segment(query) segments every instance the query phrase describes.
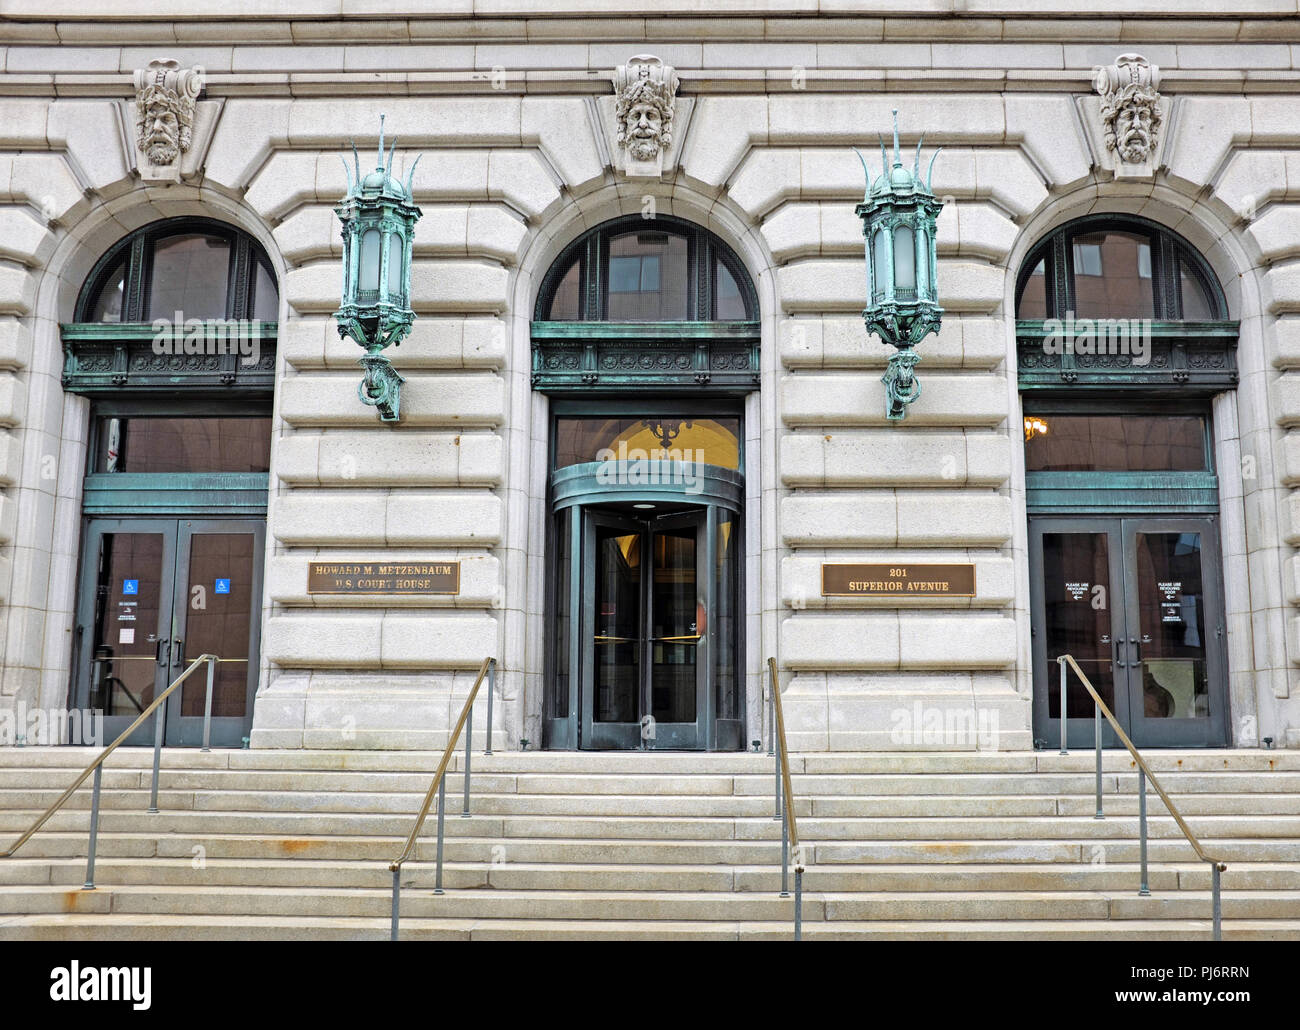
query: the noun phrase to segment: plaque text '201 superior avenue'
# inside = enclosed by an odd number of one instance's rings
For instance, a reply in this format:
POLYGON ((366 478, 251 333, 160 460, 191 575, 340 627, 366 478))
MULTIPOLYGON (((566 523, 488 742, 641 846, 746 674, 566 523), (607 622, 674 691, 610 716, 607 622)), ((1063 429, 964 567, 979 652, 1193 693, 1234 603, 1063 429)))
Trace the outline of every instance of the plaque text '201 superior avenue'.
POLYGON ((896 564, 822 564, 822 596, 962 596, 971 597, 975 595, 975 569, 973 564, 925 564, 900 563, 896 564))
POLYGON ((366 563, 333 563, 313 562, 309 564, 308 593, 407 594, 458 594, 460 585, 460 562, 366 563))

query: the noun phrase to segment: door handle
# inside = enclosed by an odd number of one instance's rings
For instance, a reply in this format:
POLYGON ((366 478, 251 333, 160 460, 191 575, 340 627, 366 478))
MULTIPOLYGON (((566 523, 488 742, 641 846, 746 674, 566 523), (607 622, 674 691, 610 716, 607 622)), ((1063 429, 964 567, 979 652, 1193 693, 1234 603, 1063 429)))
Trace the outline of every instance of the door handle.
POLYGON ((1141 652, 1141 646, 1140 641, 1136 638, 1129 638, 1129 642, 1133 647, 1133 661, 1130 663, 1132 667, 1140 667, 1142 663, 1141 652))
POLYGON ((169 664, 171 659, 170 652, 170 641, 166 638, 159 638, 156 643, 155 660, 157 663, 165 667, 169 664), (167 649, 167 655, 162 654, 165 646, 167 649))
POLYGON ((1113 660, 1114 664, 1121 668, 1126 667, 1126 663, 1123 658, 1123 642, 1122 638, 1116 638, 1113 645, 1113 660))
POLYGON ((173 638, 172 643, 174 646, 172 649, 172 661, 173 667, 179 667, 183 661, 183 640, 180 638, 173 638))

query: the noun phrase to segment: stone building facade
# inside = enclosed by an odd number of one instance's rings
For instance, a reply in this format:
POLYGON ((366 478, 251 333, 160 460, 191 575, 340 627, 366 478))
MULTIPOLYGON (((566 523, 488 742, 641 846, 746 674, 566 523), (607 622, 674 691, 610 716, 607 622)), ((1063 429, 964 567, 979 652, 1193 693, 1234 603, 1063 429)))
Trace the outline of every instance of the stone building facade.
MULTIPOLYGON (((1141 5, 940 4, 903 16, 889 3, 662 3, 647 17, 599 4, 382 5, 230 4, 221 18, 125 0, 93 6, 9 0, 0 27, 0 706, 137 704, 193 656, 184 627, 215 611, 235 658, 216 710, 228 742, 263 747, 424 748, 442 743, 483 658, 494 655, 497 747, 591 746, 601 664, 632 706, 608 721, 635 726, 662 689, 681 693, 691 747, 744 747, 766 735, 766 658, 776 658, 795 749, 1027 748, 1052 734, 1057 637, 1092 647, 1115 704, 1153 727, 1147 743, 1299 747, 1300 217, 1299 19, 1276 3, 1141 5), (883 373, 891 350, 864 330, 863 155, 874 179, 896 109, 902 150, 944 148, 933 167, 942 330, 919 343, 921 394, 900 422, 887 419, 883 373), (373 154, 381 115, 422 210, 414 232, 410 337, 387 354, 404 379, 398 423, 358 399, 360 349, 336 328, 343 273, 338 205, 357 148, 373 154), (664 443, 714 427, 731 442, 707 520, 699 497, 645 494, 692 529, 634 528, 636 483, 562 504, 556 446, 562 419, 625 421, 594 442, 615 446, 670 420, 664 443), (1160 361, 1145 378, 1132 362, 1039 362, 1027 308, 1038 291, 1077 301, 1090 274, 1102 289, 1100 316, 1141 317, 1160 361), (272 364, 211 364, 143 346, 162 299, 212 288, 212 252, 229 263, 216 314, 255 322, 272 364), (1078 475, 1125 471, 1080 500, 1035 465, 1033 418, 1056 429, 1069 417, 1099 453, 1175 418, 1157 437, 1204 432, 1206 465, 1064 463, 1078 475), (824 588, 827 564, 974 566, 973 594, 839 595, 824 588), (312 588, 312 565, 459 563, 455 593, 331 592, 312 588), (1081 579, 1053 549, 1067 531, 1109 540, 1098 571, 1081 579), (155 418, 183 443, 215 432, 217 465, 168 463, 172 437, 141 436, 155 418), (641 623, 609 630, 628 608, 605 579, 634 566, 634 552, 658 571, 632 584, 641 623), (698 593, 698 612, 656 623, 647 611, 673 583, 698 593), (1180 578, 1144 566, 1135 534, 1165 532, 1180 578), (1144 609, 1159 603, 1183 650, 1158 655, 1144 609), (266 458, 227 460, 249 426, 267 438, 266 458), (1155 305, 1125 301, 1112 263, 1138 255, 1127 275, 1155 305), (1097 612, 1088 642, 1064 599, 1097 612), (195 538, 220 537, 203 572, 195 538), (638 640, 620 660, 600 649, 638 640), (186 483, 120 477, 197 475, 186 483)), ((1044 299, 1033 318, 1063 314, 1044 299)))

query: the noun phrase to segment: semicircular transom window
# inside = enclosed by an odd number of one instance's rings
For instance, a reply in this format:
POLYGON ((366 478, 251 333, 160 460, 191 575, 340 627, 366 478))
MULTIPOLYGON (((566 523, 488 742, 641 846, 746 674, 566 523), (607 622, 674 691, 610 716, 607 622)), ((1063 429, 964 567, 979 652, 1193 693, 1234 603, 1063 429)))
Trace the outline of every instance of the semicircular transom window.
POLYGON ((207 386, 236 384, 272 387, 279 298, 275 275, 267 255, 252 237, 235 227, 209 219, 185 217, 154 222, 124 237, 100 258, 84 284, 75 309, 75 321, 62 326, 65 354, 64 386, 74 393, 137 387, 175 387, 183 383, 207 386))
POLYGON ((567 247, 545 276, 533 313, 534 386, 549 392, 616 386, 650 385, 666 389, 754 389, 758 380, 758 300, 750 278, 736 254, 712 232, 692 223, 665 215, 651 219, 632 216, 609 221, 582 235, 567 247))
POLYGON ((1226 301, 1207 262, 1186 240, 1157 223, 1137 216, 1093 216, 1066 223, 1037 244, 1022 265, 1017 284, 1016 305, 1019 371, 1022 387, 1073 385, 1198 387, 1208 390, 1231 388, 1236 382, 1235 348, 1239 323, 1229 320, 1226 301))

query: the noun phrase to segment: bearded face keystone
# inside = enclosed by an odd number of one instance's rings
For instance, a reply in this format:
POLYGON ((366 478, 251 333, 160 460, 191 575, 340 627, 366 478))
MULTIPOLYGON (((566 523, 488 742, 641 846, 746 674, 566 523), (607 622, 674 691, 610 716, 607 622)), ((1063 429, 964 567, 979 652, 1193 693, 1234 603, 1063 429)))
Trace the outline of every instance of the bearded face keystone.
POLYGON ((641 54, 618 68, 615 77, 616 100, 615 109, 617 145, 626 152, 630 165, 642 166, 633 174, 647 174, 647 166, 657 166, 672 143, 672 130, 678 78, 674 70, 655 57, 641 54))
POLYGON ((1136 165, 1142 164, 1151 159, 1155 152, 1161 120, 1159 85, 1159 69, 1137 54, 1120 55, 1113 65, 1099 69, 1094 81, 1094 88, 1101 98, 1101 114, 1104 139, 1107 149, 1115 152, 1124 163, 1136 165))
POLYGON ((177 164, 190 147, 197 99, 201 89, 201 73, 195 69, 181 69, 175 60, 152 61, 147 68, 136 71, 134 79, 136 90, 134 113, 137 146, 140 154, 150 165, 163 168, 177 164))

